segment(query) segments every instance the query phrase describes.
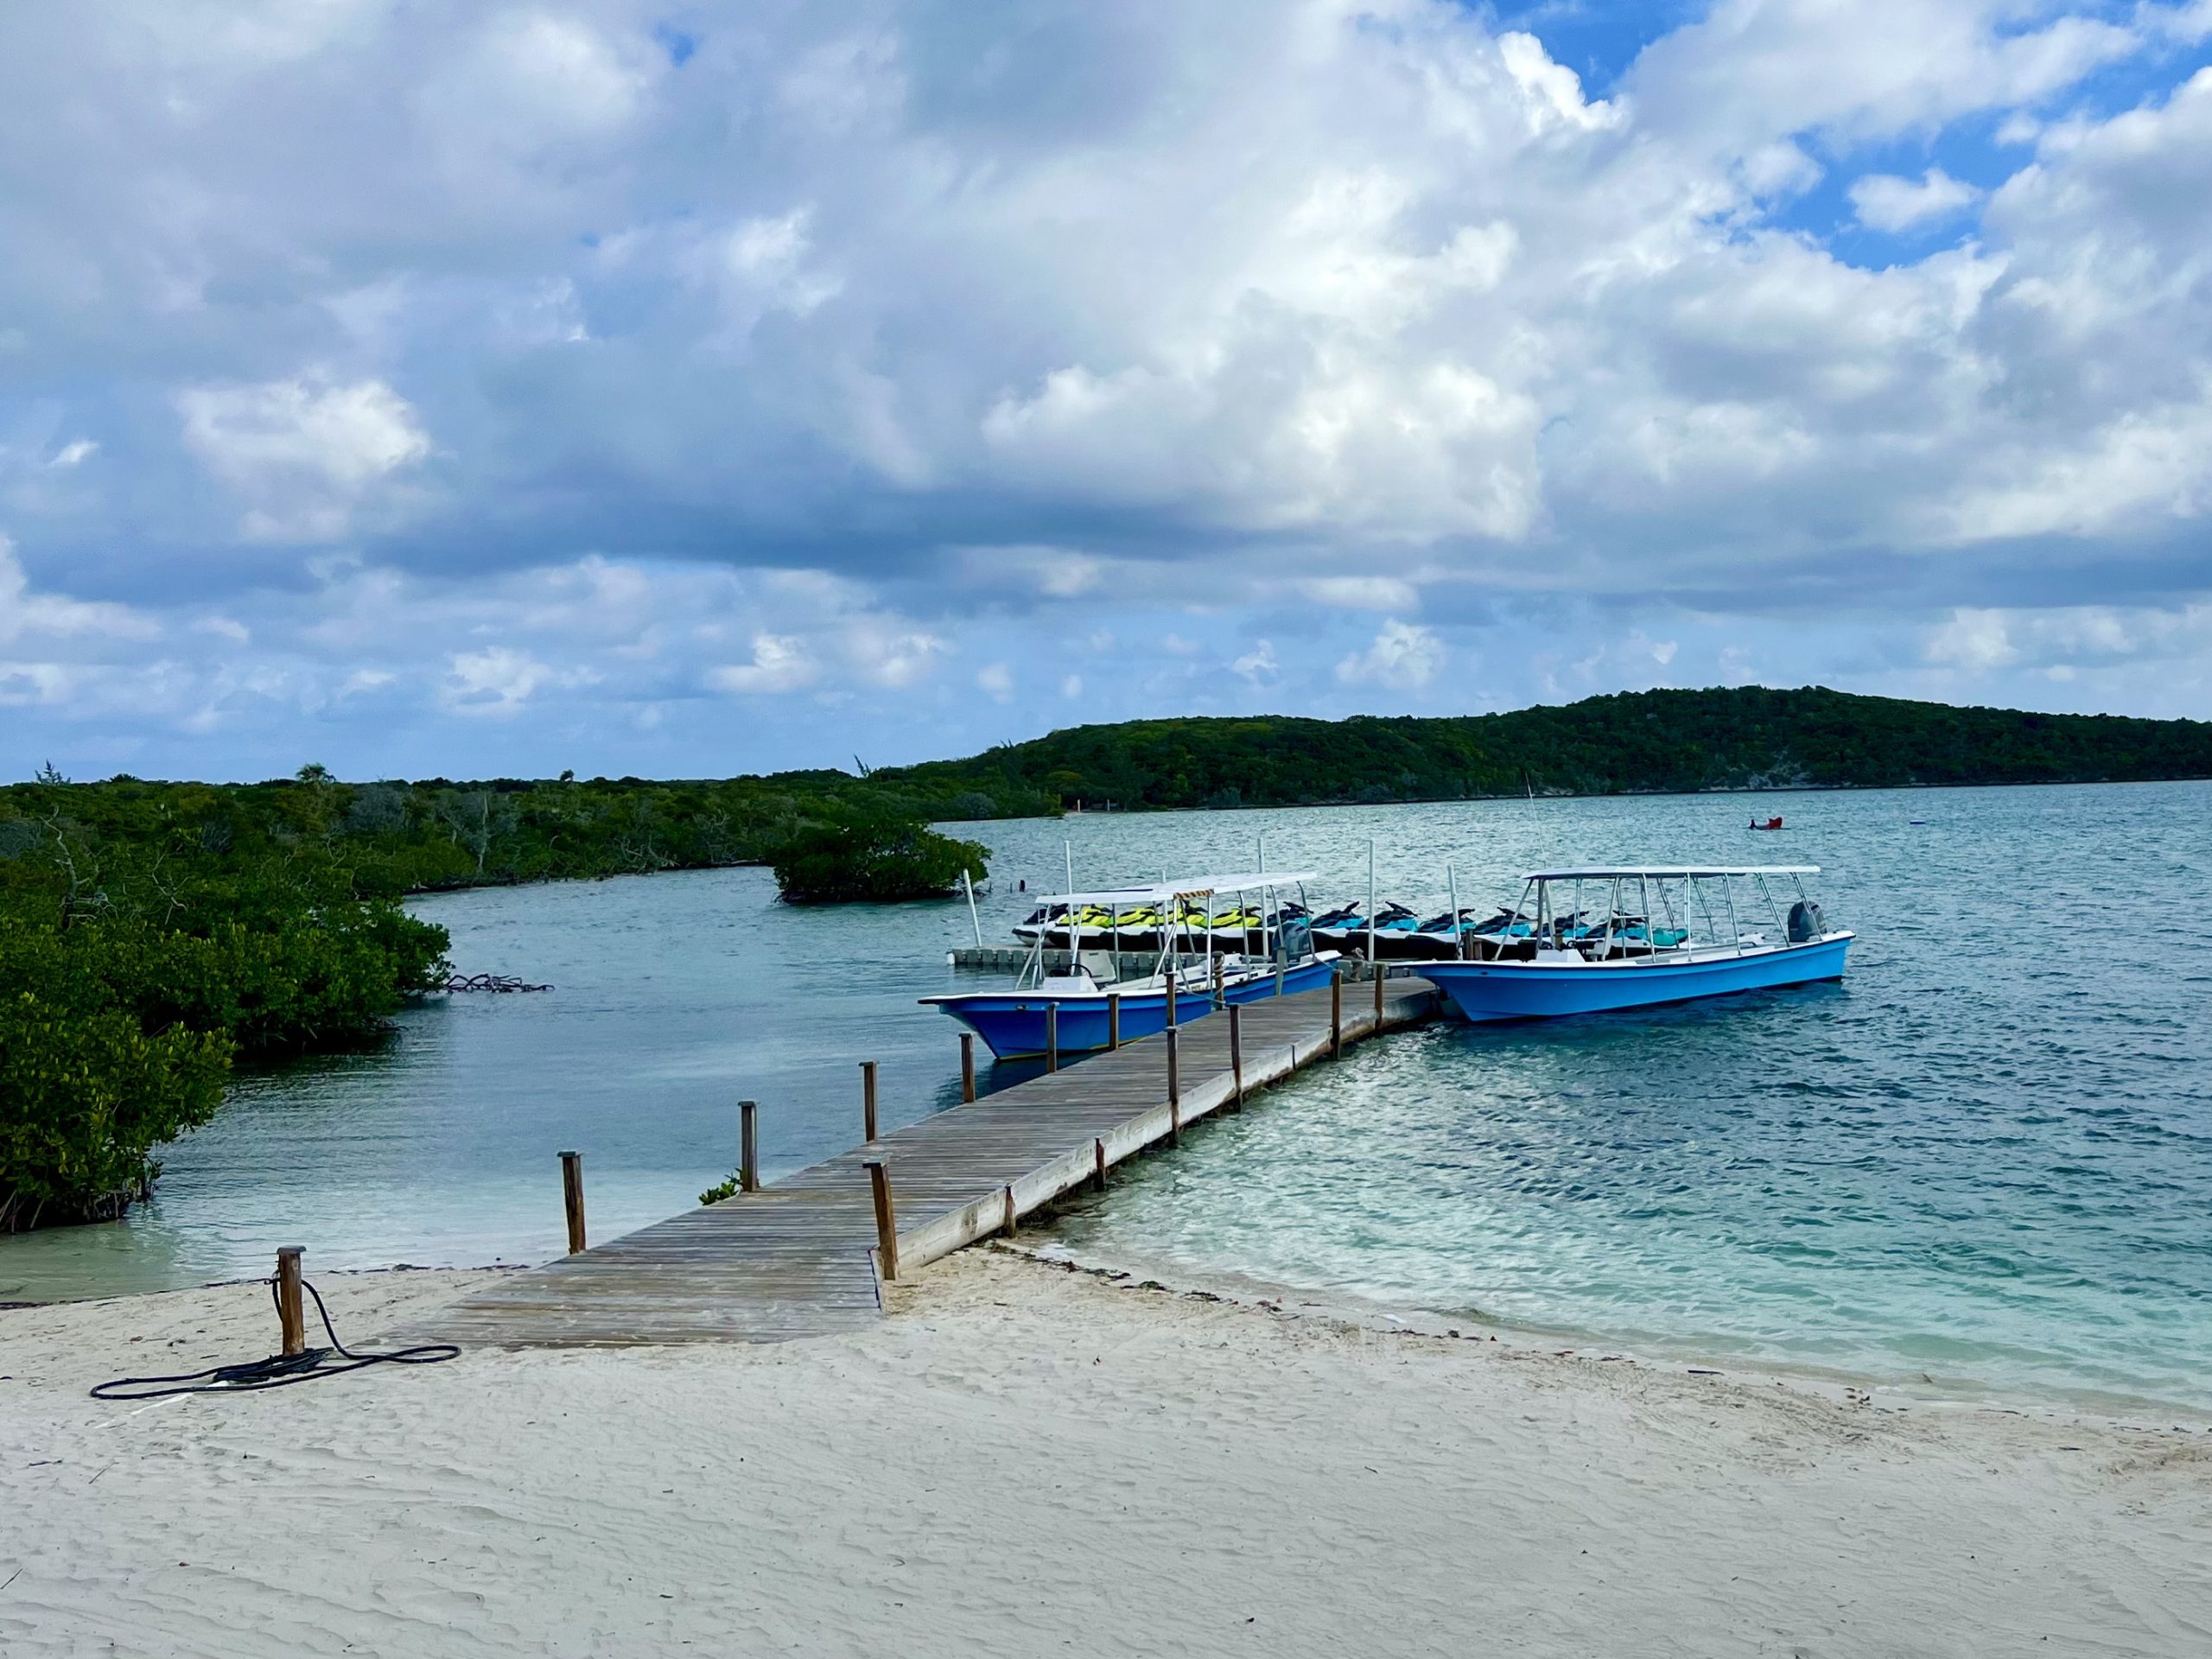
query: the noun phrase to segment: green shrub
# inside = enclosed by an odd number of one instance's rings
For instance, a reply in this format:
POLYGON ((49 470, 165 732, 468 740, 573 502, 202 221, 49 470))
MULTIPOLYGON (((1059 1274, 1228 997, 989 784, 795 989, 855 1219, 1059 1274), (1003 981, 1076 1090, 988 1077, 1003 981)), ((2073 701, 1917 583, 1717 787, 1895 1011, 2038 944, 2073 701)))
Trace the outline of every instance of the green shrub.
POLYGON ((773 852, 772 869, 781 897, 787 903, 891 902, 949 896, 959 890, 963 872, 973 880, 987 874, 988 849, 979 843, 957 840, 932 830, 920 819, 850 812, 800 826, 790 833, 773 852))
POLYGON ((56 817, 0 859, 0 1232, 52 1223, 113 1217, 146 1192, 157 1172, 151 1149, 206 1122, 219 1107, 232 1052, 263 1054, 331 1046, 375 1036, 406 995, 435 984, 444 965, 445 931, 410 917, 391 899, 355 898, 348 873, 311 847, 279 855, 237 853, 232 837, 195 834, 149 845, 96 836, 56 817))
POLYGON ((220 1103, 232 1046, 221 1035, 179 1028, 149 1034, 130 1014, 112 1009, 86 1013, 54 1006, 26 991, 0 1000, 0 1233, 48 1223, 111 1217, 148 1191, 159 1168, 149 1156, 152 1147, 207 1121, 220 1103))
POLYGON ((715 1204, 735 1196, 741 1188, 740 1173, 734 1172, 722 1181, 703 1191, 699 1197, 699 1203, 702 1207, 715 1204))

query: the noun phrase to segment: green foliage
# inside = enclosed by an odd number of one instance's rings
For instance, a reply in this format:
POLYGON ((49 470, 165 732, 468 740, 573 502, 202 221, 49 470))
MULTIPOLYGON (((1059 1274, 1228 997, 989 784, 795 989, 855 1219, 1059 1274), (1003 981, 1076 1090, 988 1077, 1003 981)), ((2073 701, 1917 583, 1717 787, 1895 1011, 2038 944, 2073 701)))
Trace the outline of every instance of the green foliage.
POLYGON ((0 1000, 0 1233, 35 1226, 41 1222, 117 1215, 132 1198, 144 1195, 159 1168, 147 1156, 149 1148, 207 1121, 219 1104, 231 1047, 220 1035, 178 1028, 151 1034, 128 1014, 115 1010, 81 1012, 56 1007, 27 992, 0 1000))
POLYGON ((988 849, 979 843, 953 839, 930 830, 921 819, 849 809, 835 810, 792 830, 775 849, 772 865, 780 894, 787 903, 889 902, 946 896, 959 890, 963 872, 975 880, 986 874, 988 849))
POLYGON ((699 1197, 699 1203, 703 1207, 730 1198, 739 1192, 741 1185, 740 1173, 734 1171, 722 1181, 703 1191, 699 1197))
POLYGON ((1336 722, 1277 716, 1165 720, 1073 728, 967 760, 876 772, 875 781, 889 787, 946 791, 1033 790, 1061 804, 1130 810, 1360 803, 1545 794, 1647 792, 1795 786, 1872 786, 2120 781, 2212 777, 2212 723, 1959 708, 1812 689, 1742 689, 1619 694, 1562 706, 1462 718, 1357 718, 1336 722))
POLYGON ((254 836, 217 817, 184 825, 163 810, 174 792, 124 780, 100 785, 35 785, 0 804, 0 1230, 117 1214, 154 1179, 153 1147, 206 1121, 218 1106, 232 1053, 267 1054, 357 1041, 377 1033, 404 996, 439 982, 447 938, 443 930, 410 917, 391 898, 359 896, 350 874, 291 819, 280 817, 254 836))

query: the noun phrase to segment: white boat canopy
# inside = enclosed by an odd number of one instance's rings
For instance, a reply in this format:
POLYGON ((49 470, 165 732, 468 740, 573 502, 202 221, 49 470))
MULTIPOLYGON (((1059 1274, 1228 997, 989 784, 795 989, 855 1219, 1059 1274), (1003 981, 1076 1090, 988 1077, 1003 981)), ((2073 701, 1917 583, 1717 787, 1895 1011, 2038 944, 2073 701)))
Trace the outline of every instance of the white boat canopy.
POLYGON ((1766 867, 1628 867, 1580 868, 1529 873, 1522 878, 1529 881, 1604 880, 1620 879, 1714 879, 1728 877, 1788 876, 1820 874, 1820 866, 1770 866, 1766 867))
POLYGON ((1226 893, 1251 892, 1294 886, 1317 879, 1317 872, 1270 871, 1217 876, 1196 876, 1166 883, 1126 888, 1054 894, 1030 895, 1038 905, 1096 906, 1128 907, 1226 893))

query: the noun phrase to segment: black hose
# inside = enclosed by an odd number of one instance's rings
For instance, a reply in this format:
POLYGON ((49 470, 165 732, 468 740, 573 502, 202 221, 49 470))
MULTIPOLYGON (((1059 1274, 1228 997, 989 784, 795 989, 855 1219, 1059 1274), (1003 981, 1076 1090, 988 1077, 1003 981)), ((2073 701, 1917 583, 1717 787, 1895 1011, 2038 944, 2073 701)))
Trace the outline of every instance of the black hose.
MULTIPOLYGON (((337 1376, 382 1363, 412 1364, 442 1363, 457 1357, 461 1351, 455 1344, 431 1344, 380 1352, 353 1352, 340 1343, 324 1302, 310 1281, 301 1282, 314 1299, 331 1345, 327 1348, 310 1348, 296 1356, 277 1355, 188 1374, 120 1378, 95 1386, 89 1392, 93 1398, 109 1401, 147 1400, 191 1393, 249 1391, 288 1386, 337 1376), (334 1354, 347 1363, 324 1364, 334 1354)), ((269 1280, 273 1302, 278 1298, 276 1280, 269 1280)))

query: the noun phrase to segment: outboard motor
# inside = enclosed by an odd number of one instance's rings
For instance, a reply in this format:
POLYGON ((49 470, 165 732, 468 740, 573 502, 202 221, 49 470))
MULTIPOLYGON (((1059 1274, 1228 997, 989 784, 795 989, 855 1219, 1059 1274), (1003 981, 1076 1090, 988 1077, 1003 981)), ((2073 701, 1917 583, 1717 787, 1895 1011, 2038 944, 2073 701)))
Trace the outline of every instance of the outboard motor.
POLYGON ((1820 905, 1809 899, 1800 899, 1792 905, 1787 917, 1787 938, 1790 944, 1808 943, 1821 937, 1827 931, 1820 905))
POLYGON ((1281 944, 1283 958, 1287 963, 1295 963, 1313 952, 1310 923, 1302 916, 1286 915, 1282 921, 1280 932, 1281 944))

